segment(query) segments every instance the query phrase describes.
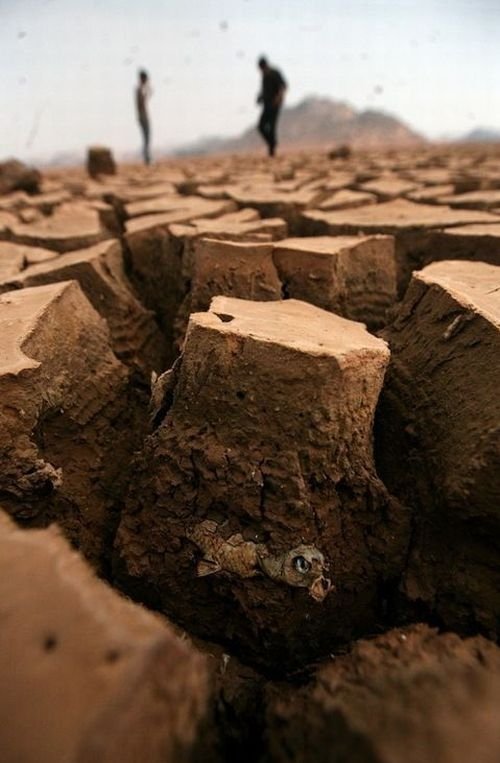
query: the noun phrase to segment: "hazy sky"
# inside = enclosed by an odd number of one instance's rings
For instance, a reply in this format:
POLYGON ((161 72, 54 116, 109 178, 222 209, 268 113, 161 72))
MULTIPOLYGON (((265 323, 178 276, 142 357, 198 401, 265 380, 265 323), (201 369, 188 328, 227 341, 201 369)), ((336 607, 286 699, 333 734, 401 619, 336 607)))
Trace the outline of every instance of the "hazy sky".
POLYGON ((254 100, 260 84, 254 60, 263 52, 281 68, 289 82, 288 104, 296 103, 311 93, 348 101, 357 108, 377 107, 400 116, 415 128, 432 137, 462 133, 478 125, 500 127, 500 0, 135 0, 0 0, 0 158, 12 155, 27 158, 83 149, 92 142, 110 145, 118 152, 139 147, 139 135, 133 108, 133 91, 138 67, 149 69, 154 91, 151 106, 154 144, 166 148, 208 135, 236 134, 258 118, 254 100))

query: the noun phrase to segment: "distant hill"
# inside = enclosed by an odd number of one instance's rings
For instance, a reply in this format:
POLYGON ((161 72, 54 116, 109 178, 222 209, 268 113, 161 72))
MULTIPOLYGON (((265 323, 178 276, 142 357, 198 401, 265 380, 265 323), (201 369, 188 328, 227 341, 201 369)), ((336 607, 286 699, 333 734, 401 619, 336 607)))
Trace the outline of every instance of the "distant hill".
POLYGON ((473 143, 484 143, 482 142, 491 143, 500 143, 500 129, 483 127, 478 127, 468 133, 460 139, 460 142, 473 143))
MULTIPOLYGON (((279 125, 280 145, 290 147, 325 146, 331 147, 338 143, 346 143, 358 147, 374 148, 391 146, 400 147, 412 145, 423 142, 424 138, 418 134, 396 117, 377 110, 357 111, 348 104, 327 98, 309 97, 295 106, 284 108, 279 125)), ((225 139, 219 138, 206 138, 179 148, 177 154, 201 154, 250 151, 263 146, 254 124, 239 136, 225 139)))

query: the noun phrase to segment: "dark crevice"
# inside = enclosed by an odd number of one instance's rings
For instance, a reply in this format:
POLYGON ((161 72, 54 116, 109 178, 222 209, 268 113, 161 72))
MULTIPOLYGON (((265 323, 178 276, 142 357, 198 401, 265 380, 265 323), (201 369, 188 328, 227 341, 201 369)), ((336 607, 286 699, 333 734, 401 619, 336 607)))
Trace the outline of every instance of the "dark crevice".
POLYGON ((221 321, 225 323, 230 322, 234 320, 234 316, 228 314, 220 313, 215 313, 215 314, 221 321))

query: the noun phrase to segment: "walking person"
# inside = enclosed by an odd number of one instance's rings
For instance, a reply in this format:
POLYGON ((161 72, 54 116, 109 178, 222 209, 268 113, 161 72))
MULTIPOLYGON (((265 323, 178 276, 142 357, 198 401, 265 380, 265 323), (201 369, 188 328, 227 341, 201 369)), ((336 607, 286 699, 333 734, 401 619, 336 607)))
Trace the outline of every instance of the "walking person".
POLYGON ((261 71, 262 75, 262 88, 256 103, 262 104, 263 108, 261 116, 258 125, 258 129, 267 145, 270 156, 274 156, 277 144, 277 137, 276 133, 277 123, 281 107, 283 102, 287 84, 282 75, 277 69, 271 67, 265 57, 261 57, 258 61, 258 67, 261 71))
POLYGON ((144 70, 140 70, 139 75, 138 84, 136 88, 136 106, 138 119, 143 138, 143 158, 145 164, 150 164, 151 160, 150 149, 150 124, 148 110, 148 102, 151 96, 151 90, 148 73, 144 70))

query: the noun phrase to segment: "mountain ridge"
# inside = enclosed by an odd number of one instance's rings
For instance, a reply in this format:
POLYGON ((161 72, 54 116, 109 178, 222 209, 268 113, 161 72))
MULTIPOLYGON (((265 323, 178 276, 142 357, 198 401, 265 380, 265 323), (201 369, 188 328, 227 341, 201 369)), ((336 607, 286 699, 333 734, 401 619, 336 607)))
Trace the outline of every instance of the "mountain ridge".
MULTIPOLYGON (((321 96, 308 96, 297 104, 284 108, 280 117, 279 128, 280 143, 281 147, 331 146, 337 143, 348 143, 356 147, 376 148, 389 146, 402 147, 425 142, 425 138, 409 127, 405 122, 386 112, 373 109, 357 110, 348 103, 321 96)), ((255 150, 263 145, 254 124, 236 136, 226 138, 206 137, 175 149, 175 155, 223 153, 255 150)))
POLYGON ((496 128, 480 126, 475 128, 460 138, 460 142, 473 143, 500 143, 500 129, 496 128))

